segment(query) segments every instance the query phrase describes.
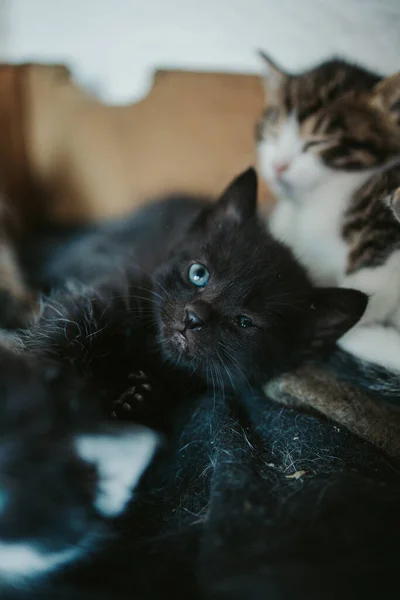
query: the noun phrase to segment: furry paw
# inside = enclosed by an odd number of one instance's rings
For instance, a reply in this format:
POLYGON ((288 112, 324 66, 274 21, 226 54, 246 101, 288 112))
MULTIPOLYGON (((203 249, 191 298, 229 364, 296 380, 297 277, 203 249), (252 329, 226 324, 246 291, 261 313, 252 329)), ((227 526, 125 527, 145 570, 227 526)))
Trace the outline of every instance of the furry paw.
POLYGON ((142 406, 150 400, 152 395, 153 390, 151 385, 147 376, 143 371, 140 370, 135 372, 130 373, 128 377, 129 381, 129 386, 115 402, 111 410, 111 418, 119 420, 130 420, 137 412, 141 410, 142 406))

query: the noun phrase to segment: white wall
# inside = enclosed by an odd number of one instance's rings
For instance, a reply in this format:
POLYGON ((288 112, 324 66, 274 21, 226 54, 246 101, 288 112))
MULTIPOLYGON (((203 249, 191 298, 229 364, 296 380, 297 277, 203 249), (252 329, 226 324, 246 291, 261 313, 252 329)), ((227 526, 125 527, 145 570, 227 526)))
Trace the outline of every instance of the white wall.
POLYGON ((99 91, 105 100, 116 103, 132 100, 147 92, 154 67, 165 66, 256 72, 260 70, 260 62, 255 53, 256 48, 262 47, 288 68, 301 68, 333 54, 342 54, 384 72, 400 70, 400 0, 0 0, 1 36, 0 49, 7 60, 18 61, 28 60, 63 61, 71 65, 80 79, 99 91))

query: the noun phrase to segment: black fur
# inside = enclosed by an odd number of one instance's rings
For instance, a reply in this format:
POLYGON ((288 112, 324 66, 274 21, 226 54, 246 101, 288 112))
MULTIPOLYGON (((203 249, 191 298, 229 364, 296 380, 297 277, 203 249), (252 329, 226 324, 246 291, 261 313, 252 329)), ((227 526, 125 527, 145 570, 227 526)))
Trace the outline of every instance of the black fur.
POLYGON ((88 532, 102 533, 103 520, 93 507, 97 475, 95 467, 79 459, 73 445, 74 436, 102 432, 104 416, 83 381, 76 378, 73 373, 50 362, 43 366, 36 361, 3 349, 0 356, 0 498, 5 498, 5 505, 0 512, 0 542, 5 543, 33 542, 44 551, 51 552, 79 544, 88 532))
MULTIPOLYGON (((271 377, 304 361, 332 350, 337 339, 356 323, 365 309, 367 300, 364 294, 352 290, 315 288, 289 250, 271 237, 256 213, 257 180, 254 169, 250 169, 234 181, 216 203, 192 198, 172 198, 147 207, 131 218, 79 237, 68 246, 58 250, 50 263, 39 276, 42 285, 53 286, 74 280, 95 288, 112 278, 120 284, 125 281, 128 289, 120 291, 120 295, 141 297, 141 310, 149 313, 148 320, 155 319, 155 328, 149 325, 147 337, 157 343, 163 359, 180 368, 214 382, 237 387, 262 383, 271 377), (201 263, 209 269, 210 279, 206 286, 200 289, 188 280, 188 271, 192 263, 201 263), (186 327, 187 313, 208 313, 201 327, 186 327), (242 315, 252 324, 245 328, 239 325, 242 315)), ((133 321, 129 312, 125 312, 123 330, 135 328, 135 338, 139 339, 138 320, 133 321)))
POLYGON ((175 365, 166 363, 162 357, 157 339, 156 325, 152 311, 152 298, 148 279, 141 273, 125 272, 126 278, 119 277, 92 288, 78 284, 57 290, 44 302, 39 321, 30 329, 20 333, 19 340, 25 351, 44 364, 50 359, 60 366, 67 366, 79 381, 83 381, 107 418, 115 418, 114 412, 119 409, 120 401, 134 385, 141 386, 144 378, 151 390, 142 398, 127 395, 125 402, 130 406, 123 418, 167 431, 169 420, 173 414, 173 407, 190 394, 195 395, 205 389, 204 383, 195 373, 187 377, 175 365), (135 284, 129 284, 130 276, 135 280, 135 284))
MULTIPOLYGON (((368 489, 368 470, 387 464, 367 446, 365 461, 357 452, 362 443, 351 439, 348 452, 346 433, 336 448, 336 435, 311 417, 304 420, 316 442, 309 447, 304 439, 297 452, 292 448, 298 416, 289 411, 279 411, 258 398, 253 388, 267 378, 332 349, 336 339, 356 322, 365 309, 366 296, 353 290, 315 289, 287 249, 271 239, 255 214, 256 182, 253 170, 237 180, 216 204, 177 198, 145 209, 130 222, 87 233, 63 249, 40 275, 41 282, 59 288, 44 302, 38 324, 18 337, 23 349, 21 360, 32 360, 46 368, 49 360, 69 373, 60 394, 68 399, 75 377, 85 391, 77 403, 86 412, 86 396, 99 400, 96 411, 111 416, 127 404, 126 418, 166 430, 170 444, 144 479, 138 499, 118 533, 94 563, 54 577, 54 585, 34 583, 29 587, 34 598, 72 597, 77 598, 226 598, 263 597, 283 598, 288 581, 297 571, 292 562, 301 559, 305 543, 308 550, 299 571, 306 582, 321 556, 312 547, 322 543, 322 530, 330 537, 342 521, 341 531, 348 533, 347 507, 343 505, 331 525, 332 500, 320 515, 312 510, 327 486, 334 485, 339 497, 346 485, 355 487, 357 499, 368 489), (194 311, 199 302, 209 304, 207 322, 194 334, 182 357, 171 339, 190 305, 194 311), (191 262, 205 263, 210 272, 210 282, 201 292, 186 279, 191 262), (286 475, 305 468, 316 471, 302 494, 301 483, 286 479, 286 475), (336 486, 335 478, 350 455, 349 477, 336 486), (249 331, 237 326, 236 317, 242 313, 253 321, 249 331), (146 376, 147 396, 136 392, 146 376), (278 564, 281 571, 271 578, 267 573, 278 564), (219 348, 227 350, 224 362, 218 358, 219 348)), ((373 510, 382 511, 378 495, 374 495, 347 541, 346 552, 354 558, 359 546, 356 538, 373 510)), ((43 397, 58 403, 58 395, 51 386, 43 390, 28 382, 30 388, 39 390, 38 412, 43 397)), ((52 456, 51 443, 59 441, 50 437, 47 457, 52 456)), ((332 552, 336 559, 341 545, 338 541, 332 552)), ((40 502, 40 490, 35 489, 35 501, 40 502)), ((392 466, 384 466, 385 473, 392 474, 392 466)), ((58 486, 57 475, 51 483, 58 486)))
POLYGON ((44 600, 131 600, 199 599, 208 600, 282 600, 375 599, 397 584, 400 486, 398 466, 367 444, 323 420, 280 407, 254 395, 240 407, 234 402, 223 402, 221 397, 206 396, 198 403, 183 407, 171 439, 170 451, 163 454, 144 478, 136 502, 116 530, 118 538, 110 543, 89 563, 66 570, 45 584, 38 583, 17 598, 44 600), (291 476, 302 471, 298 480, 291 476))

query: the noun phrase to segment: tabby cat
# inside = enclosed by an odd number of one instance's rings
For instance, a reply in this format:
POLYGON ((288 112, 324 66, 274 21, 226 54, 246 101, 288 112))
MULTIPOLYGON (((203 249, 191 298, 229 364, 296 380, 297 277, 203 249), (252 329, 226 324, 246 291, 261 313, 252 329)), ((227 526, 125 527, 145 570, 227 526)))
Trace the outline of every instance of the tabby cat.
POLYGON ((278 196, 278 202, 268 223, 274 236, 289 246, 317 284, 325 286, 334 285, 358 289, 369 295, 370 301, 361 321, 339 341, 340 347, 359 359, 400 374, 400 226, 397 218, 400 181, 400 74, 384 77, 342 60, 330 60, 298 75, 287 74, 268 57, 263 55, 266 68, 265 80, 267 105, 259 126, 259 155, 261 170, 278 196))

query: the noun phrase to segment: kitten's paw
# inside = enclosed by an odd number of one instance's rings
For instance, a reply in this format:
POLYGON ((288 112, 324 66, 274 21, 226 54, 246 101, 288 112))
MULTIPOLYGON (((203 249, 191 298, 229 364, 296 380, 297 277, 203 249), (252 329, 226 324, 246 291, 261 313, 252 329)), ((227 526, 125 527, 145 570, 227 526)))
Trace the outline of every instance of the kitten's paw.
POLYGON ((399 186, 389 197, 388 202, 391 209, 395 217, 399 222, 400 220, 400 188, 399 186))
POLYGON ((143 405, 148 403, 152 396, 153 389, 146 374, 141 370, 130 373, 128 377, 129 385, 127 388, 115 402, 111 410, 111 418, 118 420, 129 420, 142 409, 143 405))
POLYGON ((27 328, 32 324, 35 316, 36 300, 29 294, 23 297, 18 297, 12 294, 9 290, 0 288, 0 328, 11 329, 27 328))

